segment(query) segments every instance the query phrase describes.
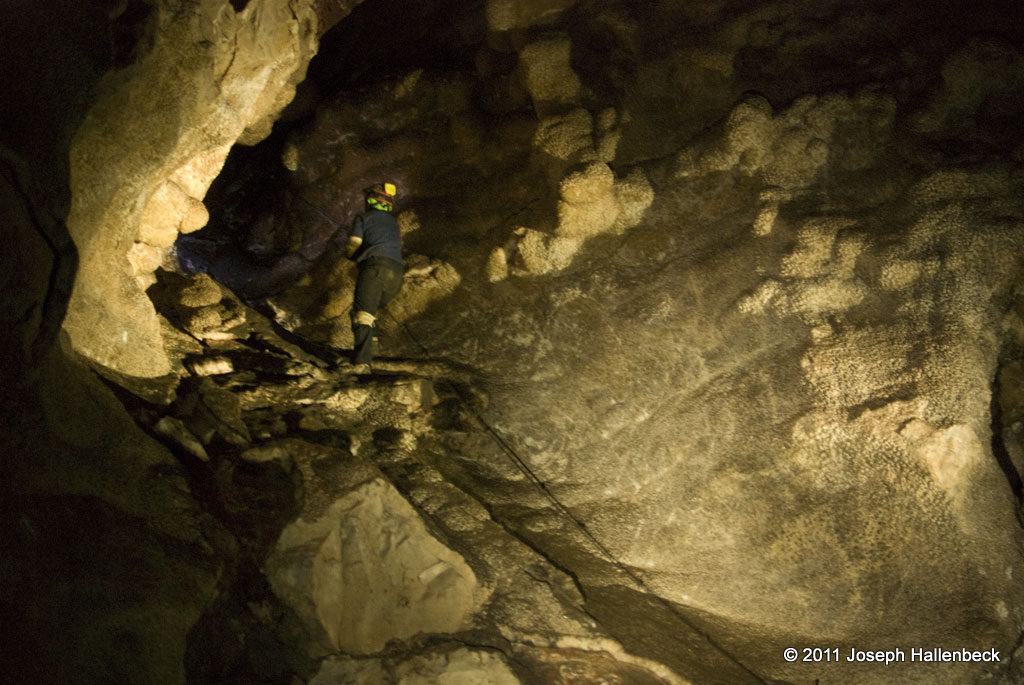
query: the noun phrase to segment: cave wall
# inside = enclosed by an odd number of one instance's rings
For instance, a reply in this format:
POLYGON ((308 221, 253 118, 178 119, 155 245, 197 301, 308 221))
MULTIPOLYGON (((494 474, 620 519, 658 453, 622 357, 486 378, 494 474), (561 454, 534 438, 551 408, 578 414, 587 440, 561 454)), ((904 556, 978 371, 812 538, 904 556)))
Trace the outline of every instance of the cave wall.
MULTIPOLYGON (((274 119, 293 98, 322 32, 317 2, 280 3, 251 1, 238 11, 229 2, 161 3, 151 7, 134 61, 126 67, 104 77, 99 94, 73 140, 70 148, 72 203, 67 223, 82 262, 64 325, 78 351, 103 365, 134 376, 156 377, 171 372, 160 338, 158 318, 144 292, 178 235, 200 229, 209 217, 201 201, 235 142, 250 145, 268 136, 274 119)), ((356 3, 331 3, 330 18, 337 19, 356 3)))
POLYGON ((0 597, 4 621, 3 673, 16 682, 86 682, 182 680, 185 633, 212 592, 221 567, 199 535, 200 514, 171 455, 141 431, 114 396, 57 341, 76 270, 77 254, 64 222, 70 205, 68 148, 103 72, 125 58, 124 24, 110 18, 103 7, 84 7, 79 3, 20 3, 3 14, 3 63, 5 90, 1 150, 3 161, 3 227, 7 241, 3 268, 5 289, 0 376, 3 387, 3 591, 0 597))
MULTIPOLYGON (((868 667, 787 665, 777 657, 788 644, 944 643, 999 644, 1006 655, 1017 645, 1020 621, 1019 480, 998 454, 1002 428, 993 440, 992 379, 1020 350, 1021 141, 1007 123, 1021 113, 1020 26, 999 2, 971 11, 950 7, 936 16, 869 3, 854 10, 841 4, 765 3, 748 9, 726 4, 537 3, 522 7, 488 2, 489 33, 471 68, 419 72, 324 100, 315 122, 295 130, 284 152, 295 194, 344 215, 353 189, 374 175, 399 179, 407 246, 458 274, 456 289, 434 288, 426 309, 406 306, 424 285, 414 271, 384 324, 393 354, 446 360, 471 367, 489 396, 483 417, 587 530, 581 529, 522 476, 499 447, 476 438, 443 442, 440 470, 490 506, 492 515, 578 578, 591 614, 628 649, 694 676, 674 629, 700 625, 728 653, 769 677, 883 682, 894 676, 868 667)), ((330 254, 308 279, 273 301, 283 324, 344 347, 351 269, 330 254)), ((974 666, 901 665, 900 679, 976 678, 974 666)))
MULTIPOLYGON (((3 11, 1 67, 5 86, 0 131, 0 212, 5 238, 0 373, 3 388, 2 467, 3 589, 0 599, 5 644, 0 669, 11 682, 185 682, 185 638, 215 593, 231 545, 224 546, 220 525, 202 511, 191 492, 180 462, 127 414, 121 400, 89 367, 95 361, 141 376, 169 372, 153 309, 143 294, 129 259, 149 199, 171 176, 188 190, 147 214, 164 232, 184 218, 195 229, 203 190, 219 169, 219 158, 240 135, 263 136, 316 48, 316 32, 348 11, 350 4, 332 2, 296 8, 302 19, 284 6, 254 3, 238 19, 230 3, 64 3, 14 2, 3 11)), ((154 241, 166 248, 167 234, 154 241)))

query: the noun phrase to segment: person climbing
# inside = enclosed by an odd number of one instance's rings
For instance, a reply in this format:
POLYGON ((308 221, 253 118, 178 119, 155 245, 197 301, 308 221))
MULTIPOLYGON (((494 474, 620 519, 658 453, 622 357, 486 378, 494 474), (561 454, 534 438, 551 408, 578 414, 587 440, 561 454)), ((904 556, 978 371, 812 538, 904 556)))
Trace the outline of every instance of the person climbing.
POLYGON ((358 272, 352 309, 352 327, 354 342, 352 361, 355 374, 368 373, 373 356, 375 343, 379 338, 376 322, 378 312, 399 293, 402 287, 404 268, 399 227, 392 215, 397 192, 394 184, 385 181, 366 189, 366 211, 355 218, 348 240, 348 257, 356 261, 358 272))

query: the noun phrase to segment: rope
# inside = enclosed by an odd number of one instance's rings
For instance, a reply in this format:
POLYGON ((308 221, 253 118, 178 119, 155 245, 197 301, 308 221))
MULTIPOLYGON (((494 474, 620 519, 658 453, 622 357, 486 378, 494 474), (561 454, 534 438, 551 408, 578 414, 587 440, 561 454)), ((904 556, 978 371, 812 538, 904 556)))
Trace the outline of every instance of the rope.
MULTIPOLYGON (((586 526, 583 522, 562 503, 516 451, 482 416, 474 407, 457 385, 442 379, 441 383, 448 387, 453 391, 464 408, 474 417, 511 461, 543 494, 551 503, 556 511, 575 526, 610 563, 623 575, 632 581, 636 587, 644 593, 654 598, 682 623, 695 633, 700 636, 712 647, 760 683, 767 683, 764 679, 740 661, 721 645, 708 633, 695 625, 670 602, 651 589, 639 574, 633 571, 613 554, 586 526)), ((417 338, 408 327, 388 312, 389 317, 428 358, 432 354, 417 338)))
POLYGON ((315 204, 299 194, 295 194, 294 197, 301 201, 314 210, 323 218, 335 226, 336 229, 340 227, 343 222, 332 217, 321 207, 315 204))

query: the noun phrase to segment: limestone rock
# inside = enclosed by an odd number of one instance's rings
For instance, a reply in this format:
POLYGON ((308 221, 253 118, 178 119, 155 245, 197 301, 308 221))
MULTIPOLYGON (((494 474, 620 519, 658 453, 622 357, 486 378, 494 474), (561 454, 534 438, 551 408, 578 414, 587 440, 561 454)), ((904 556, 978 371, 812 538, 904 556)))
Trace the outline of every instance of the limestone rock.
POLYGON ((200 272, 192 275, 188 283, 180 292, 180 304, 184 307, 196 309, 219 303, 223 296, 221 288, 209 275, 200 272))
POLYGON ((410 638, 419 633, 447 633, 460 630, 475 604, 476 577, 463 560, 429 534, 413 508, 389 485, 376 479, 335 501, 318 519, 294 521, 284 530, 265 568, 275 592, 295 610, 313 629, 323 634, 331 648, 368 655, 382 649, 389 640, 410 638))
MULTIPOLYGON (((1008 161, 904 173, 908 142, 891 97, 867 92, 799 98, 776 113, 759 98, 740 102, 722 125, 691 145, 674 168, 647 167, 659 191, 607 262, 557 274, 583 246, 555 225, 515 221, 512 245, 501 244, 494 269, 479 269, 481 282, 511 260, 513 275, 541 275, 534 284, 475 284, 470 273, 447 310, 434 312, 420 340, 428 350, 467 362, 494 382, 484 417, 518 440, 515 452, 620 561, 640 571, 649 590, 622 589, 611 561, 571 563, 594 611, 617 622, 630 615, 633 639, 655 605, 634 608, 646 592, 714 616, 715 630, 761 663, 772 678, 796 681, 818 677, 799 665, 785 666, 770 654, 798 634, 836 639, 939 640, 952 633, 1016 646, 1020 568, 1015 498, 990 443, 991 380, 1013 331, 1010 315, 1019 299, 1021 224, 1023 179, 1008 161), (467 320, 490 332, 484 338, 468 332, 467 320), (597 598, 595 588, 621 587, 597 598)), ((496 447, 490 461, 471 440, 452 465, 483 473, 472 485, 482 500, 506 505, 524 533, 545 550, 590 544, 558 515, 529 488, 507 492, 523 478, 496 447)), ((583 208, 616 191, 600 166, 579 165, 555 178, 583 208)), ((853 682, 947 678, 970 680, 980 671, 964 664, 953 676, 926 665, 905 665, 898 671, 832 672, 853 682)), ((703 683, 672 656, 666 621, 643 635, 676 673, 703 683)), ((546 173, 555 157, 538 150, 546 173)), ((597 211, 581 227, 600 225, 597 211)))
MULTIPOLYGON (((297 429, 320 444, 262 446, 243 455, 244 466, 300 472, 307 499, 270 559, 276 588, 328 650, 377 655, 331 659, 322 677, 442 679, 467 667, 477 681, 489 652, 439 646, 437 635, 471 627, 512 653, 517 669, 545 661, 552 676, 646 682, 741 682, 750 677, 736 658, 767 680, 801 682, 821 678, 863 682, 976 680, 973 665, 894 665, 893 669, 782 663, 778 652, 791 644, 942 643, 953 636, 978 647, 1016 645, 1022 611, 1016 502, 992 450, 991 380, 1019 331, 1021 176, 1013 166, 1014 141, 998 164, 983 160, 991 140, 978 123, 1012 119, 1017 82, 1015 48, 976 52, 965 67, 948 61, 943 85, 921 117, 904 118, 934 73, 904 74, 906 55, 849 57, 843 41, 863 45, 873 26, 839 7, 818 9, 811 20, 798 7, 771 3, 738 13, 720 3, 652 3, 639 12, 614 2, 573 15, 575 49, 529 28, 555 3, 490 3, 487 77, 507 78, 523 42, 519 72, 539 115, 495 123, 466 105, 479 83, 443 85, 423 70, 326 104, 306 141, 294 136, 295 180, 307 199, 349 217, 360 199, 343 199, 364 180, 400 166, 414 185, 405 233, 433 256, 410 256, 406 290, 390 312, 417 334, 415 342, 394 335, 396 349, 455 361, 486 380, 487 402, 427 397, 427 381, 394 381, 395 366, 356 387, 275 352, 259 360, 260 375, 225 379, 240 406, 214 403, 182 418, 213 449, 245 449, 238 423, 267 438, 297 429), (510 554, 497 564, 503 525, 549 557, 510 554), (567 269, 588 239, 616 231, 626 235, 592 242, 606 253, 567 269), (441 575, 445 604, 417 581, 439 564, 441 575), (600 629, 643 655, 630 662, 621 646, 579 637, 600 629), (502 449, 513 450, 546 485, 536 488, 502 449), (443 545, 419 523, 421 514, 452 538, 443 545), (370 458, 403 491, 401 497, 364 462, 370 458), (811 70, 825 53, 840 66, 811 70), (509 274, 543 277, 491 285, 509 274), (465 553, 468 577, 447 542, 465 553), (737 98, 753 84, 767 96, 737 98), (488 592, 487 610, 468 618, 488 592)), ((279 302, 283 320, 347 331, 352 269, 331 255, 279 302)), ((136 187, 151 189, 168 179, 197 199, 227 151, 220 139, 200 144, 136 187)), ((197 328, 205 337, 231 334, 232 304, 210 304, 219 324, 197 328)), ((245 141, 268 130, 262 118, 249 126, 245 141)), ((142 206, 138 196, 103 206, 142 206)))
POLYGON ((430 259, 420 255, 409 255, 402 290, 388 307, 388 311, 399 321, 404 321, 423 311, 433 302, 452 294, 459 286, 463 278, 451 264, 438 259, 430 259))
POLYGON ((553 22, 564 11, 575 4, 577 0, 532 0, 525 2, 514 0, 487 0, 486 15, 488 27, 491 31, 502 32, 553 22))
POLYGON ((315 677, 310 681, 311 685, 361 685, 365 683, 392 683, 396 685, 517 685, 521 682, 514 674, 500 653, 463 647, 459 647, 445 651, 436 651, 414 657, 391 666, 379 659, 353 659, 331 658, 324 661, 315 677))
POLYGON ((187 375, 188 371, 183 362, 187 357, 202 354, 204 348, 196 339, 172 324, 166 317, 158 314, 161 336, 174 372, 180 376, 187 375))
POLYGON ((895 102, 889 97, 866 91, 852 98, 832 94, 824 98, 806 96, 795 101, 789 109, 773 117, 770 104, 763 98, 751 96, 735 106, 726 119, 722 139, 702 152, 684 151, 678 158, 677 176, 685 176, 735 168, 760 176, 766 184, 789 190, 804 188, 812 184, 827 166, 844 170, 866 169, 881 155, 889 138, 895 112, 895 102), (837 149, 834 142, 840 139, 843 147, 837 149))
POLYGON ((247 323, 253 311, 240 302, 236 297, 230 297, 222 302, 220 306, 222 314, 222 319, 224 327, 229 330, 230 337, 236 337, 236 333, 230 330, 237 328, 247 323))
POLYGON ((557 233, 562 237, 574 239, 578 241, 587 238, 606 232, 616 223, 619 211, 619 206, 614 195, 609 187, 609 192, 593 201, 583 204, 577 204, 561 201, 558 206, 558 224, 557 233))
POLYGON ((331 410, 340 411, 355 411, 366 402, 369 396, 369 391, 364 388, 347 388, 338 391, 329 396, 325 401, 325 406, 331 410))
POLYGON ((362 685, 366 683, 389 683, 389 677, 383 665, 379 659, 345 659, 329 658, 322 662, 318 671, 310 681, 308 685, 362 685))
POLYGON ((290 171, 294 171, 298 169, 299 163, 299 154, 298 149, 294 144, 286 145, 282 153, 282 157, 281 161, 283 166, 290 171))
POLYGON ((247 321, 246 308, 234 299, 226 299, 221 303, 188 310, 183 319, 183 326, 187 332, 202 340, 232 340, 245 333, 240 328, 247 321))
POLYGON ((184 322, 184 326, 185 330, 194 336, 201 339, 205 337, 209 333, 218 329, 222 326, 223 321, 220 310, 214 306, 206 306, 193 311, 184 322))
POLYGON ((131 273, 134 275, 145 274, 156 270, 163 261, 164 251, 159 247, 140 242, 135 242, 128 254, 128 260, 131 267, 131 273))
POLYGON ((434 396, 432 383, 424 379, 417 379, 406 381, 396 382, 389 395, 389 399, 408 408, 408 412, 417 412, 425 407, 430 408, 434 396))
POLYGON ((487 275, 488 280, 493 283, 504 280, 509 277, 509 259, 506 250, 502 247, 497 247, 490 253, 486 267, 487 275))
POLYGON ((581 171, 573 173, 563 179, 560 188, 562 199, 558 207, 559 222, 557 232, 566 237, 581 239, 604 232, 614 224, 618 216, 619 206, 612 191, 614 176, 611 170, 606 164, 598 162, 589 165, 581 171))
POLYGON ((583 161, 593 144, 593 123, 592 116, 587 110, 579 108, 563 115, 554 115, 541 120, 534 138, 534 143, 538 150, 559 160, 566 162, 583 161))
POLYGON ((200 229, 207 223, 209 215, 201 201, 188 195, 177 183, 169 180, 158 187, 150 197, 140 217, 138 240, 157 247, 171 247, 180 233, 189 233, 200 229))
POLYGON ((395 670, 400 685, 467 685, 474 683, 493 685, 520 685, 521 681, 514 675, 503 656, 493 652, 462 647, 448 653, 438 653, 416 657, 400 664, 395 670))
POLYGON ((282 465, 286 471, 294 469, 294 460, 291 451, 284 446, 279 444, 266 444, 252 447, 244 451, 239 455, 241 459, 249 462, 260 463, 276 462, 282 465))
POLYGON ((421 223, 415 211, 413 210, 407 210, 396 215, 396 220, 399 226, 401 235, 405 238, 410 233, 420 228, 421 223))
POLYGON ((640 224, 646 212, 655 199, 655 192, 646 176, 641 168, 635 167, 623 178, 616 181, 613 190, 618 206, 618 216, 612 228, 617 231, 623 231, 636 226, 640 224))
POLYGON ((167 250, 140 242, 135 242, 127 255, 129 267, 129 274, 134 277, 135 282, 141 290, 145 290, 156 281, 153 272, 162 264, 167 250))
MULTIPOLYGON (((527 228, 520 230, 512 242, 500 249, 514 253, 513 260, 520 273, 539 274, 562 270, 569 264, 586 239, 612 230, 623 231, 637 225, 654 199, 654 191, 640 167, 631 170, 626 178, 617 181, 608 163, 614 158, 621 132, 613 130, 618 116, 614 108, 607 108, 599 117, 598 130, 602 132, 599 142, 594 141, 594 118, 586 110, 576 109, 566 114, 551 116, 541 122, 534 137, 534 145, 544 156, 547 176, 556 178, 565 170, 570 171, 558 181, 560 199, 557 206, 558 220, 553 236, 527 228)), ((493 252, 488 267, 488 278, 493 282, 504 278, 500 253, 493 252)))
POLYGON ((218 387, 210 378, 204 378, 192 393, 187 395, 179 404, 178 410, 187 428, 205 445, 209 445, 214 436, 218 436, 228 443, 237 447, 247 447, 252 441, 249 430, 242 418, 240 400, 231 392, 218 387))
MULTIPOLYGON (((558 204, 558 222, 554 235, 526 227, 515 229, 510 247, 512 251, 514 270, 518 275, 537 275, 565 269, 576 255, 586 239, 614 230, 623 231, 637 225, 654 199, 654 192, 641 169, 635 167, 625 179, 616 181, 610 168, 603 162, 593 162, 567 175, 560 183, 561 199, 558 204)), ((506 277, 508 266, 503 272, 501 259, 507 261, 505 248, 498 248, 501 252, 493 251, 488 266, 488 278, 493 282, 506 277)))
POLYGON ((520 65, 527 90, 532 98, 535 110, 541 114, 577 101, 581 88, 580 80, 571 68, 569 61, 571 49, 571 42, 568 36, 548 36, 529 44, 520 52, 520 65))
POLYGON ((221 356, 215 357, 203 358, 189 363, 189 367, 194 374, 198 376, 203 376, 220 375, 232 372, 234 367, 230 359, 221 356))
POLYGON ((255 0, 237 14, 228 4, 189 2, 187 9, 156 4, 160 27, 151 46, 119 78, 110 80, 75 136, 71 147, 72 207, 67 223, 80 255, 80 268, 64 325, 77 350, 100 363, 137 376, 161 376, 171 368, 162 349, 154 308, 128 273, 111 272, 110 265, 122 260, 140 234, 165 246, 179 227, 189 231, 206 222, 199 203, 235 140, 256 141, 291 96, 317 46, 317 12, 309 0, 290 6, 255 0), (195 94, 193 98, 179 97, 184 92, 195 94))
POLYGON ((980 439, 968 425, 955 425, 948 428, 935 431, 917 445, 916 453, 922 461, 937 485, 944 490, 957 506, 963 506, 964 498, 970 490, 965 485, 970 482, 972 473, 984 469, 985 451, 980 439))
POLYGON ((209 457, 202 444, 180 420, 174 417, 164 416, 155 424, 154 429, 157 433, 173 440, 188 452, 202 461, 209 461, 209 457))
POLYGON ((894 258, 884 265, 880 278, 880 285, 887 290, 902 290, 913 284, 921 275, 922 267, 918 261, 894 258))
POLYGON ((608 165, 603 163, 594 163, 588 165, 581 170, 564 177, 560 185, 560 190, 562 198, 565 202, 573 204, 584 204, 599 200, 610 193, 614 182, 614 175, 608 165))
POLYGON ((513 261, 518 274, 539 275, 563 269, 569 265, 580 247, 580 241, 574 237, 553 236, 534 229, 522 227, 514 231, 517 239, 513 261))

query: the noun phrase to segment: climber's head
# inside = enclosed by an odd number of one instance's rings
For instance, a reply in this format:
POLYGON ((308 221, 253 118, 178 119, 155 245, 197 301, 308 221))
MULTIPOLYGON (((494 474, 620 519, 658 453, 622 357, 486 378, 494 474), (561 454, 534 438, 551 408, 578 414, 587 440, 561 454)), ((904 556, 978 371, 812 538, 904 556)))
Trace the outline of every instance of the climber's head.
POLYGON ((394 184, 387 182, 383 182, 374 185, 366 190, 366 203, 371 208, 386 212, 392 212, 397 190, 394 184))

